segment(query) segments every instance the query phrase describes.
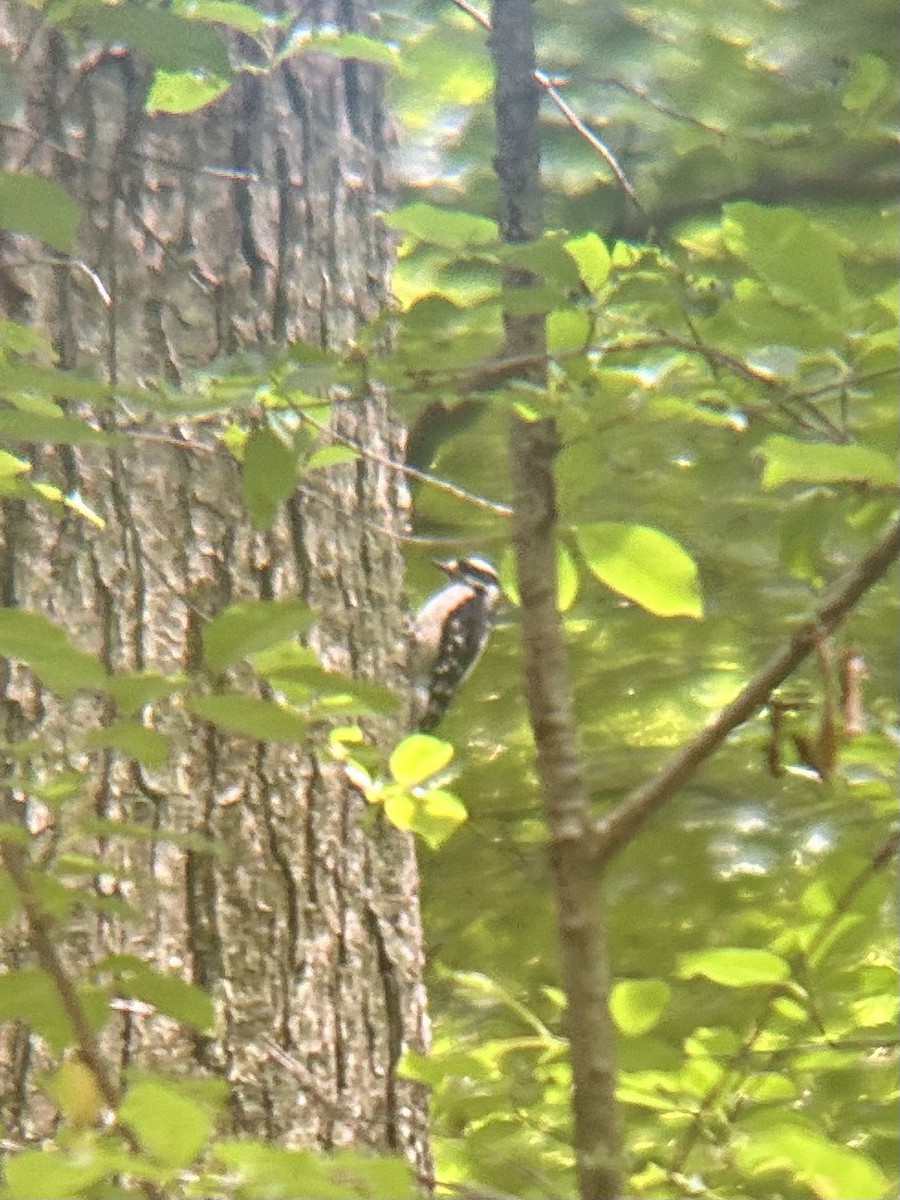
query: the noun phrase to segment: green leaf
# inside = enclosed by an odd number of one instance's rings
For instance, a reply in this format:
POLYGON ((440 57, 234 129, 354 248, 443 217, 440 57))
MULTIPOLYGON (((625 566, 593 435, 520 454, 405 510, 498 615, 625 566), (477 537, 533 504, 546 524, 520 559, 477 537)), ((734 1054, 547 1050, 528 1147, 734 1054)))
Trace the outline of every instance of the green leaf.
POLYGON ((465 212, 440 208, 420 201, 384 214, 383 221, 390 227, 425 242, 452 249, 475 245, 483 245, 496 242, 498 235, 497 223, 485 217, 465 212))
POLYGON ((279 60, 306 54, 325 54, 344 59, 351 59, 372 63, 379 66, 392 67, 397 66, 399 54, 396 48, 370 36, 355 32, 310 34, 305 32, 293 37, 287 47, 279 56, 279 60))
POLYGON ((151 769, 161 768, 167 760, 169 749, 168 740, 159 732, 135 722, 121 721, 90 732, 84 737, 87 746, 107 747, 118 750, 128 757, 136 760, 151 769))
POLYGON ((176 0, 171 7, 177 15, 194 20, 222 24, 231 29, 253 36, 263 33, 267 28, 272 27, 273 21, 253 6, 228 0, 176 0))
POLYGON ((644 1034, 656 1026, 671 996, 671 989, 668 983, 661 979, 621 980, 613 986, 610 997, 610 1011, 617 1026, 622 1033, 631 1036, 644 1034))
POLYGON ((414 733, 399 742, 390 755, 389 768, 392 778, 404 788, 413 787, 429 779, 445 768, 453 758, 453 747, 449 743, 426 734, 414 733))
POLYGON ((114 1193, 95 1187, 108 1180, 114 1168, 107 1155, 80 1145, 77 1155, 70 1150, 43 1149, 19 1151, 8 1156, 4 1164, 5 1186, 0 1193, 4 1197, 29 1197, 35 1200, 71 1200, 72 1197, 114 1193))
POLYGON ((148 704, 175 694, 185 686, 186 679, 175 677, 168 677, 153 672, 117 673, 107 678, 104 688, 114 699, 120 713, 130 716, 137 713, 148 704))
POLYGON ((772 435, 763 442, 758 451, 765 460, 762 483, 765 490, 772 490, 788 482, 821 483, 866 483, 875 487, 894 488, 897 480, 897 466, 889 456, 871 447, 857 444, 842 445, 804 441, 782 435, 772 435))
POLYGON ((28 411, 43 415, 59 417, 64 415, 63 411, 55 401, 65 399, 76 401, 87 401, 97 407, 109 407, 114 401, 109 385, 98 379, 58 368, 47 368, 28 363, 2 363, 0 367, 0 393, 23 411, 28 411))
POLYGON ((232 605, 226 608, 204 626, 202 636, 204 661, 211 670, 219 672, 249 655, 262 651, 308 630, 315 620, 315 614, 302 602, 295 600, 255 601, 232 605))
POLYGON ((56 987, 50 977, 41 970, 29 967, 9 970, 0 976, 0 1021, 20 1020, 26 1024, 37 1034, 47 1040, 54 1052, 59 1053, 74 1043, 74 1034, 56 987))
POLYGON ((345 446, 336 445, 322 447, 314 451, 303 465, 303 471, 327 468, 333 466, 359 461, 362 456, 359 452, 345 446))
POLYGON ((156 70, 145 101, 145 108, 148 113, 164 112, 181 114, 193 112, 215 101, 230 87, 230 81, 216 76, 198 76, 194 71, 168 71, 160 68, 156 70))
POLYGON ((790 966, 784 958, 770 951, 759 949, 735 947, 722 947, 681 955, 679 959, 678 977, 684 979, 701 976, 721 985, 732 987, 746 987, 781 983, 790 977, 790 966))
POLYGON ((844 108, 851 112, 863 112, 872 106, 884 92, 890 82, 891 70, 886 61, 877 55, 865 53, 859 56, 854 62, 849 81, 845 89, 842 101, 844 108))
POLYGON ((211 998, 202 989, 175 976, 159 972, 142 960, 129 955, 113 955, 97 964, 94 969, 97 974, 114 973, 116 990, 122 994, 133 997, 152 1005, 160 1012, 176 1021, 202 1031, 210 1032, 214 1025, 215 1013, 211 998))
POLYGON ((274 702, 237 694, 219 694, 205 696, 191 697, 186 700, 186 707, 196 716, 218 726, 226 731, 256 740, 272 741, 303 742, 306 737, 306 723, 299 715, 287 708, 274 702))
POLYGON ((106 445, 115 440, 113 436, 94 428, 85 421, 70 416, 54 417, 21 411, 0 411, 0 436, 17 441, 66 445, 106 445))
POLYGON ((849 1196, 877 1200, 888 1194, 889 1182, 878 1165, 861 1151, 831 1141, 827 1135, 782 1113, 776 1121, 770 1114, 760 1115, 741 1122, 737 1125, 733 1139, 736 1155, 742 1168, 755 1174, 787 1172, 812 1191, 814 1196, 823 1200, 846 1200, 849 1196))
POLYGON ((723 237, 727 248, 743 259, 751 269, 770 286, 776 295, 837 315, 845 305, 847 296, 843 270, 833 237, 804 214, 791 208, 757 205, 747 201, 724 205, 723 237))
POLYGON ((0 227, 36 237, 62 253, 72 252, 82 214, 79 206, 56 181, 38 176, 2 171, 0 175, 0 227))
POLYGON ((436 849, 448 839, 461 823, 466 822, 468 814, 462 802, 451 792, 441 789, 430 789, 421 796, 403 792, 389 792, 384 798, 384 812, 388 820, 397 827, 421 836, 432 849, 436 849))
POLYGON ((63 630, 41 615, 20 609, 0 608, 0 654, 27 663, 47 687, 63 696, 69 696, 80 689, 105 689, 108 677, 100 662, 92 655, 77 649, 70 644, 63 630))
POLYGON ((278 506, 294 492, 297 476, 297 464, 293 452, 268 425, 260 425, 251 430, 245 443, 242 475, 241 480, 243 496, 255 528, 263 530, 269 528, 274 520, 278 506))
POLYGON ((611 264, 610 255, 602 239, 595 232, 588 232, 583 235, 566 240, 564 244, 566 250, 574 260, 578 268, 582 281, 591 292, 597 293, 608 278, 611 264))
POLYGON ((148 1153, 162 1163, 180 1169, 187 1168, 202 1151, 210 1137, 213 1126, 212 1119, 203 1106, 183 1094, 181 1090, 158 1079, 141 1081, 129 1088, 118 1112, 118 1117, 133 1131, 141 1145, 148 1153))
POLYGON ((591 321, 588 313, 580 308, 567 308, 554 311, 548 314, 546 328, 548 349, 551 354, 562 354, 573 351, 586 349, 591 333, 591 321))
POLYGON ((143 54, 152 66, 172 71, 202 71, 221 79, 230 78, 231 70, 227 46, 223 36, 209 25, 182 17, 173 12, 157 8, 143 8, 130 4, 85 6, 78 10, 78 19, 96 39, 105 42, 120 42, 143 54))
POLYGON ((0 478, 7 478, 29 473, 31 469, 31 463, 18 457, 3 450, 0 450, 0 478))
POLYGON ((591 572, 607 586, 639 604, 656 615, 702 617, 703 609, 695 562, 675 540, 653 528, 616 522, 599 522, 575 528, 575 536, 591 572))

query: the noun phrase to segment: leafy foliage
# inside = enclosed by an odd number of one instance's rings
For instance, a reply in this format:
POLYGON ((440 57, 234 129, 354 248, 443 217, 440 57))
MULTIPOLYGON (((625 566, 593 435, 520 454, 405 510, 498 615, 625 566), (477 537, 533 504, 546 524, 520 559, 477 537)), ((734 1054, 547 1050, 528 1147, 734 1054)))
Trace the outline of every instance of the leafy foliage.
MULTIPOLYGON (((266 71, 297 54, 332 54, 388 67, 394 107, 406 119, 406 202, 384 219, 401 236, 394 288, 401 309, 365 331, 350 358, 297 347, 215 365, 179 392, 114 388, 58 370, 40 334, 8 320, 0 324, 0 491, 33 505, 63 505, 91 524, 103 521, 84 501, 36 478, 23 444, 116 445, 95 415, 127 398, 130 411, 223 417, 222 450, 239 460, 248 519, 263 530, 307 471, 347 469, 367 448, 328 442, 329 401, 376 379, 390 386, 413 437, 439 412, 415 495, 417 529, 508 556, 503 432, 508 412, 553 413, 561 426, 559 582, 586 761, 598 814, 641 781, 743 685, 848 558, 864 550, 893 509, 897 321, 893 173, 888 154, 897 73, 884 3, 765 6, 742 0, 720 14, 693 0, 647 6, 545 5, 540 65, 611 148, 642 205, 631 206, 596 149, 548 104, 544 122, 549 234, 527 246, 501 246, 494 221, 489 74, 481 30, 458 11, 398 1, 385 9, 384 38, 295 28, 251 6, 215 0, 156 9, 131 4, 51 6, 50 18, 78 35, 129 45, 152 65, 148 110, 182 114, 215 102, 236 78, 226 31, 251 39, 266 71), (499 364, 508 267, 525 266, 540 278, 515 303, 546 320, 552 362, 545 392, 522 382, 520 364, 499 364)), ((622 1110, 635 1196, 883 1198, 895 1179, 896 905, 890 879, 896 643, 887 597, 867 596, 850 619, 844 649, 864 653, 868 674, 862 731, 842 735, 833 767, 819 771, 800 748, 827 728, 835 661, 802 673, 787 727, 770 711, 737 733, 696 781, 636 839, 609 873, 622 1110)), ((180 706, 236 737, 305 741, 314 722, 331 720, 330 751, 386 818, 424 841, 424 906, 430 934, 436 1037, 430 1058, 405 1057, 405 1073, 431 1087, 440 1180, 483 1183, 521 1196, 572 1195, 565 1012, 554 960, 553 923, 511 612, 445 728, 448 742, 415 734, 379 758, 349 718, 397 711, 396 697, 325 671, 294 639, 315 617, 289 601, 232 606, 203 629, 204 671, 195 678, 109 673, 62 630, 34 613, 0 610, 0 649, 66 700, 85 690, 109 696, 116 716, 79 742, 89 764, 104 750, 155 766, 169 748, 144 706, 180 706)), ((154 1076, 131 1079, 111 1127, 97 1121, 106 1105, 90 1068, 71 1058, 44 1085, 62 1120, 56 1146, 9 1158, 3 1195, 136 1194, 150 1183, 174 1194, 256 1196, 413 1195, 404 1165, 344 1151, 328 1159, 215 1136, 225 1099, 154 1076)), ((102 1027, 110 997, 128 995, 201 1030, 215 1019, 204 994, 125 957, 76 982, 88 1023, 102 1027)), ((8 746, 10 786, 68 816, 75 832, 146 838, 147 829, 77 815, 85 780, 36 745, 8 746)), ((0 222, 64 254, 73 250, 78 205, 48 179, 0 176, 0 222)), ((72 1021, 47 970, 29 965, 0 976, 0 1018, 25 1020, 57 1052, 79 1045, 72 1021)), ((63 858, 31 881, 41 909, 62 923, 73 903, 112 904, 76 882, 92 864, 63 858)), ((26 902, 11 873, 0 874, 0 913, 18 919, 26 902)), ((410 552, 412 592, 428 588, 426 555, 410 552)), ((20 828, 0 830, 13 854, 23 845, 20 828)))

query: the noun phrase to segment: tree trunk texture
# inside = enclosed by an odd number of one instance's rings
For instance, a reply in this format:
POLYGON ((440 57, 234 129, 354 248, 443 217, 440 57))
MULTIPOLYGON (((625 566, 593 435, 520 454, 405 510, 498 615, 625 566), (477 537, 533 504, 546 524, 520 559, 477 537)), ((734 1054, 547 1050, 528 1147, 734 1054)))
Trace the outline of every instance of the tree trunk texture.
MULTIPOLYGON (((79 969, 113 951, 139 954, 211 991, 219 1022, 214 1036, 194 1035, 153 1013, 116 1012, 104 1036, 113 1064, 222 1076, 230 1083, 230 1117, 234 1131, 326 1148, 350 1142, 405 1153, 427 1170, 424 1102, 393 1074, 401 1047, 426 1043, 416 863, 409 838, 363 817, 365 804, 338 769, 311 749, 232 738, 163 706, 146 710, 145 720, 179 736, 167 769, 152 772, 113 752, 84 753, 74 734, 110 719, 102 703, 85 697, 65 706, 20 666, 0 661, 6 739, 41 738, 86 776, 82 794, 55 809, 38 841, 46 855, 58 848, 89 849, 128 877, 118 890, 139 916, 128 923, 89 913, 76 921, 66 952, 79 969), (159 839, 83 841, 72 832, 83 814, 153 825, 159 839), (222 859, 165 840, 172 832, 216 839, 226 848, 222 859)), ((126 50, 76 47, 24 3, 0 5, 0 37, 15 64, 22 108, 0 131, 2 167, 55 177, 84 210, 77 254, 101 279, 113 303, 107 307, 86 273, 54 260, 34 239, 8 235, 0 248, 0 308, 46 333, 63 368, 89 369, 114 383, 179 382, 220 356, 291 340, 332 347, 345 343, 385 302, 390 245, 374 214, 388 200, 386 122, 378 69, 325 56, 288 61, 270 76, 240 76, 221 100, 188 118, 144 113, 148 69, 126 50)), ((405 498, 400 477, 368 460, 319 474, 315 496, 298 492, 269 533, 254 533, 240 498, 238 470, 208 424, 145 429, 116 449, 30 446, 35 475, 78 493, 107 521, 102 531, 63 510, 6 500, 1 516, 0 602, 46 614, 113 670, 183 671, 197 666, 201 622, 235 601, 300 595, 322 614, 313 639, 326 665, 404 688, 402 566, 395 533, 402 528, 405 498)), ((33 1081, 48 1060, 43 1045, 22 1026, 4 1026, 0 1043, 0 1111, 8 1138, 26 1142, 50 1133, 54 1114, 33 1081)), ((341 429, 383 457, 397 458, 399 433, 378 398, 335 414, 341 429)), ((366 7, 354 0, 316 4, 316 21, 366 30, 366 7)), ((28 952, 8 943, 7 962, 25 962, 28 952)))

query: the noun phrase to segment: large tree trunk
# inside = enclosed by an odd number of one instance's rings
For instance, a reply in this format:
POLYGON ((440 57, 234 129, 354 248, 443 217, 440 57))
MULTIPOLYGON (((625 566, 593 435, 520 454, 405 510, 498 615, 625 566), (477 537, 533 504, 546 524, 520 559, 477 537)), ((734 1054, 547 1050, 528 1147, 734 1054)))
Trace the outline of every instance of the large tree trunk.
MULTIPOLYGON (((218 1006, 217 1035, 193 1036, 151 1015, 117 1014, 106 1044, 118 1065, 153 1063, 179 1073, 213 1072, 229 1079, 234 1130, 325 1147, 352 1141, 425 1159, 424 1108, 393 1074, 402 1045, 423 1046, 424 1022, 416 865, 409 839, 382 825, 362 822, 364 801, 317 751, 227 737, 200 722, 148 710, 145 718, 183 726, 168 769, 152 772, 109 752, 72 760, 89 771, 83 799, 59 810, 53 835, 64 845, 85 809, 105 818, 152 823, 161 836, 151 842, 105 840, 92 848, 131 877, 124 894, 141 916, 135 924, 84 917, 68 949, 83 962, 117 949, 143 955, 210 990, 218 1006), (225 843, 224 860, 165 841, 169 833, 194 832, 225 843)), ((122 50, 75 52, 60 33, 41 31, 35 9, 14 3, 0 8, 0 34, 17 62, 24 103, 18 127, 2 130, 2 166, 56 177, 84 210, 77 253, 109 290, 109 308, 87 274, 53 262, 34 240, 10 236, 2 247, 5 314, 47 332, 62 367, 91 369, 112 382, 182 382, 192 369, 245 348, 295 339, 329 347, 343 343, 384 303, 389 250, 374 213, 385 201, 385 118, 377 69, 324 56, 287 62, 271 76, 242 76, 221 100, 191 117, 147 116, 142 107, 149 72, 122 50)), ((196 668, 199 625, 227 603, 300 594, 323 614, 314 634, 324 662, 335 668, 403 686, 402 565, 392 531, 401 528, 403 495, 397 476, 370 461, 331 470, 313 498, 298 493, 268 533, 253 533, 240 498, 238 469, 208 427, 182 424, 168 435, 136 436, 116 450, 38 446, 30 450, 36 474, 79 492, 107 523, 102 532, 62 510, 6 500, 2 516, 2 604, 44 612, 115 670, 196 668)), ((31 1080, 45 1053, 25 1027, 5 1027, 0 1048, 0 1101, 7 1137, 29 1139, 47 1134, 51 1117, 31 1080)), ((6 664, 2 676, 8 739, 40 734, 57 750, 72 745, 72 716, 20 666, 6 664)), ((397 437, 383 402, 371 400, 337 415, 342 429, 383 457, 396 457, 397 437)), ((366 5, 344 1, 316 6, 319 21, 364 29, 366 5)), ((78 725, 95 726, 108 716, 99 701, 78 701, 78 725)))

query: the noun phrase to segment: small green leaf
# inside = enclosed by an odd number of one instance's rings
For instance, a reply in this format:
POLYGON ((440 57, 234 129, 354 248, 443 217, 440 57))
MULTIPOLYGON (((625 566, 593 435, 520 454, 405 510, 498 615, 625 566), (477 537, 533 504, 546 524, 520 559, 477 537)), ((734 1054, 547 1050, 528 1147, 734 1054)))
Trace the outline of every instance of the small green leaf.
POLYGON ((294 600, 254 601, 232 605, 226 608, 204 626, 202 636, 204 661, 211 670, 218 672, 250 655, 264 650, 310 629, 316 615, 302 602, 294 600))
POLYGON ((90 746, 106 747, 118 750, 128 757, 136 760, 151 769, 161 768, 165 763, 168 756, 169 748, 167 739, 159 732, 135 722, 121 721, 88 733, 85 738, 85 743, 90 746))
POLYGON ((661 979, 623 980, 616 983, 611 991, 610 1002, 610 1011, 619 1030, 626 1035, 635 1036, 646 1033, 657 1024, 670 997, 671 991, 669 984, 661 979))
POLYGON ((602 239, 595 232, 588 232, 580 236, 570 238, 563 244, 577 265, 582 281, 591 292, 597 293, 609 276, 611 261, 609 253, 602 239))
POLYGON ((306 723, 299 715, 287 708, 274 702, 237 694, 218 694, 214 695, 192 697, 186 700, 186 706, 195 715, 229 732, 256 740, 271 741, 304 742, 306 735, 306 723))
POLYGON ((215 1015, 212 1000, 203 990, 174 976, 161 973, 138 959, 136 966, 118 972, 116 987, 126 994, 152 1005, 160 1012, 172 1019, 201 1031, 209 1031, 213 1028, 215 1015))
POLYGON ((897 474, 896 464, 887 454, 868 446, 855 444, 843 445, 805 441, 781 435, 772 435, 763 442, 759 451, 765 461, 762 484, 766 490, 772 490, 788 482, 821 483, 865 483, 875 487, 892 488, 896 486, 897 474))
POLYGON ((3 1197, 39 1197, 43 1200, 67 1200, 71 1197, 104 1194, 105 1190, 96 1185, 108 1183, 112 1169, 107 1155, 79 1145, 78 1154, 68 1148, 64 1151, 55 1149, 23 1150, 9 1156, 4 1164, 5 1186, 0 1193, 3 1197))
POLYGON ((133 1131, 144 1150, 159 1161, 169 1166, 181 1169, 187 1168, 199 1154, 209 1139, 213 1125, 211 1117, 201 1105, 184 1095, 181 1089, 155 1078, 141 1082, 129 1088, 118 1112, 119 1118, 133 1131))
POLYGON ((214 75, 199 75, 193 71, 171 71, 157 69, 145 100, 145 109, 150 114, 161 112, 184 114, 195 111, 213 102, 229 89, 230 81, 214 75))
POLYGON ((888 1195, 889 1183, 883 1171, 873 1160, 859 1150, 832 1142, 826 1134, 781 1111, 776 1119, 771 1113, 751 1114, 747 1120, 737 1122, 732 1142, 740 1168, 749 1173, 765 1175, 774 1172, 788 1172, 809 1189, 818 1200, 844 1200, 848 1197, 880 1198, 888 1195))
POLYGON ((36 237, 62 253, 69 253, 73 248, 81 218, 81 209, 64 189, 53 180, 33 175, 1 171, 0 176, 0 227, 36 237))
POLYGON ((220 24, 249 35, 254 36, 263 32, 274 23, 257 9, 249 5, 228 0, 176 0, 171 7, 177 15, 194 20, 220 24))
POLYGON ((561 354, 586 348, 591 334, 591 321, 588 313, 582 309, 572 307, 553 311, 548 314, 546 325, 547 344, 550 353, 561 354))
POLYGON ((321 447, 313 452, 303 466, 304 471, 309 471, 357 461, 362 457, 360 453, 348 447, 338 445, 321 447))
POLYGON ((703 609, 695 562, 675 540, 653 528, 616 522, 600 522, 575 528, 575 536, 591 572, 607 586, 634 601, 656 615, 702 617, 703 609))
POLYGON ((415 733, 402 740, 393 750, 389 760, 389 768, 392 778, 404 788, 413 787, 429 779, 445 768, 453 758, 453 747, 449 743, 426 734, 415 733))
POLYGON ((18 457, 3 450, 0 450, 0 478, 7 478, 29 473, 32 468, 29 462, 18 457))
POLYGON ((250 432, 244 447, 243 468, 241 478, 243 496, 255 528, 263 530, 269 528, 274 520, 278 506, 294 492, 297 476, 297 464, 293 452, 268 425, 255 426, 250 432))
POLYGON ((735 947, 722 947, 681 955, 679 960, 678 977, 684 979, 701 976, 724 986, 735 987, 746 987, 781 983, 790 977, 790 966, 782 957, 767 950, 735 947))

